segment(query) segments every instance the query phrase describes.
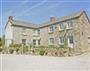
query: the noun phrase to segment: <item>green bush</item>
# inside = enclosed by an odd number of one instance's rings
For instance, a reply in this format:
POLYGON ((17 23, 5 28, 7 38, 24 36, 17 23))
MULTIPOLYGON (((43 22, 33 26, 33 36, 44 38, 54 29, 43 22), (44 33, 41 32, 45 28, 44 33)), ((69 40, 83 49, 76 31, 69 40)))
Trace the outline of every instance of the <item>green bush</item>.
POLYGON ((64 48, 64 45, 60 45, 60 48, 64 48))
POLYGON ((45 51, 44 50, 40 50, 39 54, 42 56, 44 55, 45 51))
POLYGON ((21 44, 11 44, 10 47, 16 47, 14 48, 18 47, 21 47, 21 44))
POLYGON ((9 49, 9 53, 12 54, 13 54, 14 50, 15 49, 9 49))
POLYGON ((2 50, 4 49, 0 48, 0 52, 2 52, 2 50))

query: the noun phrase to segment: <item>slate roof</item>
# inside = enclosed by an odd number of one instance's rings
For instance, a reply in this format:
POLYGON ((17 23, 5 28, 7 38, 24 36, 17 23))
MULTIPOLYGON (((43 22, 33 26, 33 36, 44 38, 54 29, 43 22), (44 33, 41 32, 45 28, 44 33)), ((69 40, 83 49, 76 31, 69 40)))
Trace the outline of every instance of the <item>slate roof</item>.
POLYGON ((15 20, 12 21, 12 25, 22 26, 34 28, 44 27, 49 25, 54 24, 58 22, 63 22, 63 21, 75 18, 77 18, 82 15, 82 13, 86 12, 82 10, 74 14, 62 17, 63 18, 60 18, 53 22, 48 21, 48 22, 41 24, 37 24, 29 23, 21 21, 15 20))

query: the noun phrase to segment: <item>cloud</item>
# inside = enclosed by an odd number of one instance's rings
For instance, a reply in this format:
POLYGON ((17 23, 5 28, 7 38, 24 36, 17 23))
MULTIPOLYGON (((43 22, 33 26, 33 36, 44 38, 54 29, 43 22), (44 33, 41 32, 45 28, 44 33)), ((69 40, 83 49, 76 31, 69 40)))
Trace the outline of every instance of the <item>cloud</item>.
POLYGON ((22 1, 20 5, 21 6, 22 6, 29 2, 29 0, 24 0, 26 1, 22 1))
POLYGON ((39 6, 45 4, 43 3, 47 2, 47 0, 45 0, 41 1, 41 2, 36 4, 30 8, 23 11, 17 16, 15 17, 20 17, 27 13, 31 10, 39 6))

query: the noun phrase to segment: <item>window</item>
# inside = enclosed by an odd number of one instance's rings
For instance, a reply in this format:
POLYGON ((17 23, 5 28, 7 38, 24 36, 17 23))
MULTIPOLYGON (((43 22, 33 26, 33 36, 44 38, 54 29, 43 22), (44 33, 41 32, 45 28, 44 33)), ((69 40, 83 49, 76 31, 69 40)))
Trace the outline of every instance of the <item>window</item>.
POLYGON ((40 29, 37 30, 38 34, 40 34, 40 29))
POLYGON ((36 40, 33 40, 33 45, 36 45, 36 40))
POLYGON ((64 44, 64 37, 60 37, 59 42, 61 45, 64 44))
POLYGON ((49 40, 50 44, 54 44, 54 38, 50 38, 49 40))
POLYGON ((40 45, 40 40, 38 40, 38 45, 40 45))
POLYGON ((53 25, 49 27, 49 31, 52 32, 54 31, 54 26, 53 25))
POLYGON ((63 30, 64 30, 64 24, 62 22, 60 25, 60 29, 63 30))
POLYGON ((26 32, 26 28, 22 28, 22 33, 25 33, 26 32))
POLYGON ((72 44, 73 44, 73 36, 69 36, 69 43, 72 44))
POLYGON ((88 37, 88 44, 90 44, 90 37, 88 37))
POLYGON ((40 34, 40 29, 34 29, 33 32, 35 34, 40 34))
POLYGON ((22 28, 22 34, 25 35, 26 35, 26 28, 22 28))
POLYGON ((72 28, 73 27, 73 23, 74 22, 71 21, 67 22, 67 24, 68 28, 72 28))
POLYGON ((25 45, 26 45, 26 39, 22 39, 22 44, 25 45))

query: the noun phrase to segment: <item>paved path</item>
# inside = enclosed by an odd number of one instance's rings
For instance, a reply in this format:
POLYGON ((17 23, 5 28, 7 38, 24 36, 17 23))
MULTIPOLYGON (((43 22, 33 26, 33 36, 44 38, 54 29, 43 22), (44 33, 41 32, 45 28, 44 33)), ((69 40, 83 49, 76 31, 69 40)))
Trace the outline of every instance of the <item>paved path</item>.
POLYGON ((89 55, 84 55, 73 57, 54 57, 42 56, 38 56, 24 55, 1 55, 0 61, 3 61, 1 62, 0 63, 2 64, 1 67, 3 68, 1 68, 2 70, 0 71, 90 71, 90 63, 89 59, 90 59, 89 55))

